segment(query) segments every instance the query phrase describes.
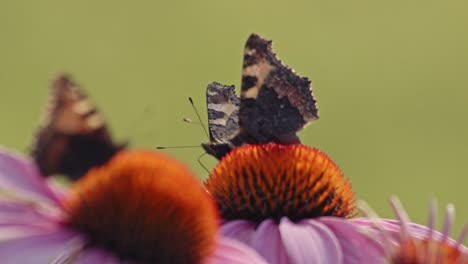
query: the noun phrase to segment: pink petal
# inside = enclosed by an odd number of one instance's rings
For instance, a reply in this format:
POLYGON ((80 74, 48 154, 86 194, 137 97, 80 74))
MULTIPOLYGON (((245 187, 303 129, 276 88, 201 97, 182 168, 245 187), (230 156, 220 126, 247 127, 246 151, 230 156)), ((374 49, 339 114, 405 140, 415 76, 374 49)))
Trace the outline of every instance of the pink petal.
MULTIPOLYGON (((122 262, 119 262, 121 261, 111 254, 103 250, 95 248, 91 248, 89 249, 85 249, 75 260, 74 258, 72 264, 118 264, 122 262)), ((127 263, 129 262, 124 262, 127 263)))
POLYGON ((34 236, 48 234, 52 231, 50 230, 33 226, 7 225, 9 226, 4 225, 0 225, 0 241, 11 240, 12 240, 34 236))
POLYGON ((251 247, 253 248, 271 264, 285 264, 290 263, 286 250, 282 240, 278 225, 272 220, 265 220, 260 224, 255 233, 251 243, 251 247))
POLYGON ((337 238, 343 251, 344 257, 344 263, 347 264, 359 263, 366 264, 380 263, 384 262, 385 253, 378 243, 360 232, 360 227, 349 220, 333 217, 320 217, 318 220, 329 228, 337 238))
POLYGON ((59 256, 68 252, 74 252, 78 241, 81 240, 76 234, 62 230, 54 233, 25 237, 26 238, 4 240, 0 241, 0 248, 1 264, 27 264, 50 263, 59 256))
POLYGON ((221 225, 220 232, 225 236, 229 237, 234 238, 239 241, 243 242, 248 245, 250 245, 253 237, 256 231, 256 224, 250 221, 244 220, 235 220, 231 221, 227 221, 221 225))
POLYGON ((71 187, 64 184, 65 183, 60 183, 56 180, 53 178, 48 178, 47 180, 48 186, 49 186, 51 190, 59 200, 62 200, 67 198, 69 193, 69 187, 71 187))
POLYGON ((252 249, 247 246, 241 242, 231 239, 224 237, 218 238, 217 248, 215 250, 212 256, 209 257, 202 263, 207 264, 264 264, 268 264, 261 256, 252 249))
MULTIPOLYGON (((390 219, 382 219, 377 222, 388 232, 391 237, 390 238, 395 241, 400 241, 400 223, 398 220, 390 219)), ((408 223, 408 227, 411 235, 416 238, 423 239, 427 238, 430 233, 428 227, 421 225, 413 223, 408 223)), ((374 228, 372 223, 373 222, 366 218, 358 218, 351 220, 357 224, 365 227, 374 228)), ((436 240, 440 240, 443 238, 443 234, 436 230, 432 230, 432 238, 436 240)), ((450 245, 455 245, 458 243, 454 239, 448 238, 446 242, 450 245)))
POLYGON ((291 263, 311 263, 336 264, 343 263, 343 254, 339 243, 335 235, 324 225, 315 220, 306 220, 296 223, 291 222, 288 218, 283 217, 279 226, 282 240, 291 259, 291 263))
POLYGON ((0 191, 4 190, 5 191, 15 193, 21 193, 33 199, 47 200, 58 204, 58 200, 54 193, 48 187, 44 178, 40 176, 35 165, 30 161, 15 154, 7 152, 7 151, 0 149, 0 191))
POLYGON ((61 225, 54 219, 47 215, 45 215, 38 211, 30 204, 20 203, 16 201, 4 201, 0 200, 0 241, 22 238, 30 236, 50 233, 62 229, 61 225))
POLYGON ((49 225, 51 224, 55 224, 60 221, 63 212, 56 208, 39 208, 37 204, 22 201, 14 200, 4 200, 0 199, 0 224, 9 224, 9 223, 30 225, 38 224, 42 225, 45 224, 49 225))

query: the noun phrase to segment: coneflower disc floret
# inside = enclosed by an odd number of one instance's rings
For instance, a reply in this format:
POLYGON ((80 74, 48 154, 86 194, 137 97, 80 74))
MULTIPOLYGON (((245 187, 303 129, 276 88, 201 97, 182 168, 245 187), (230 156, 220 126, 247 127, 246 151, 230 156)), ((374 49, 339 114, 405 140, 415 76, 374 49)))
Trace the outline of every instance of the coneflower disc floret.
POLYGON ((71 195, 64 205, 69 214, 69 226, 87 235, 93 246, 103 247, 122 259, 138 262, 149 263, 200 263, 203 258, 211 254, 214 249, 218 224, 218 217, 215 205, 201 185, 183 165, 169 157, 154 152, 144 151, 122 151, 106 164, 91 170, 73 186, 71 195))
POLYGON ((311 148, 300 144, 286 145, 271 143, 262 145, 246 145, 233 150, 219 162, 205 183, 205 187, 213 197, 219 208, 223 219, 244 219, 259 222, 266 219, 280 220, 283 215, 294 221, 309 218, 324 216, 349 217, 354 216, 354 194, 351 189, 351 184, 344 177, 337 165, 325 154, 315 148, 311 148))

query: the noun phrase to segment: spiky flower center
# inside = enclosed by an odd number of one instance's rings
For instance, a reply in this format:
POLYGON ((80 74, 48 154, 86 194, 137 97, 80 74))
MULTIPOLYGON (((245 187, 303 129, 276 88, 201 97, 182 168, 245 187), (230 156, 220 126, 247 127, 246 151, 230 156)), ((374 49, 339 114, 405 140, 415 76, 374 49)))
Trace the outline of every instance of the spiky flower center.
POLYGON ((306 218, 325 216, 350 217, 354 215, 354 194, 351 189, 351 184, 346 180, 336 164, 326 155, 317 149, 298 144, 294 145, 282 145, 271 143, 263 145, 246 145, 233 150, 219 162, 205 183, 205 187, 213 197, 224 219, 245 219, 259 222, 266 219, 272 219, 279 220, 283 215, 294 221, 306 218))
POLYGON ((136 151, 122 151, 106 164, 91 170, 81 179, 74 184, 70 198, 64 204, 69 213, 69 225, 73 228, 82 232, 88 237, 92 246, 97 246, 105 248, 123 260, 136 261, 146 263, 198 263, 213 251, 218 224, 218 218, 214 203, 199 183, 185 167, 173 159, 154 152, 136 151))

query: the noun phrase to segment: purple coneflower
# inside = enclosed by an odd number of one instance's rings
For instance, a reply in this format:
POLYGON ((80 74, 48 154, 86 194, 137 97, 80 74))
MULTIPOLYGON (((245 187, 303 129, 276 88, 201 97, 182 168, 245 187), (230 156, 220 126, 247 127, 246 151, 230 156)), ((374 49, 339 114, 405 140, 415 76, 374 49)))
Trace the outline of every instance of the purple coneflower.
POLYGON ((89 264, 96 263, 238 263, 266 263, 256 252, 241 243, 218 235, 218 213, 212 200, 199 183, 185 167, 173 159, 154 152, 125 150, 119 153, 103 166, 94 168, 72 186, 70 193, 59 192, 49 184, 39 174, 35 165, 28 160, 4 151, 0 151, 0 260, 1 264, 18 263, 26 264, 59 263, 89 264))
POLYGON ((368 217, 353 220, 357 223, 374 228, 369 235, 379 242, 385 250, 386 254, 386 263, 393 264, 468 264, 468 248, 462 245, 468 234, 468 223, 466 223, 456 241, 450 238, 450 233, 454 219, 454 206, 449 204, 446 208, 445 221, 442 232, 438 232, 435 228, 437 206, 435 202, 432 202, 430 208, 428 226, 419 225, 411 222, 405 210, 398 199, 395 197, 391 199, 392 207, 397 217, 397 220, 382 219, 378 218, 374 211, 363 202, 359 207, 368 217))
POLYGON ((240 240, 258 251, 271 264, 296 263, 331 263, 335 264, 346 263, 381 263, 384 253, 377 243, 361 233, 359 225, 347 219, 354 216, 355 202, 350 183, 343 176, 337 165, 323 153, 316 149, 299 144, 291 145, 282 145, 272 143, 263 145, 245 145, 234 149, 218 163, 205 183, 205 187, 212 196, 219 207, 223 223, 221 229, 223 235, 240 240))

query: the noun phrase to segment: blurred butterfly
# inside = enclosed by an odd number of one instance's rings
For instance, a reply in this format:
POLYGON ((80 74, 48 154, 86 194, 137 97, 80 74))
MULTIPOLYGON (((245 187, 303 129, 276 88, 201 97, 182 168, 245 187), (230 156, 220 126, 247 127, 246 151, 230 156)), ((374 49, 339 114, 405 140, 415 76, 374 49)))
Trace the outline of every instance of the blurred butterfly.
POLYGON ((246 144, 261 144, 272 142, 283 144, 301 143, 296 133, 305 126, 319 118, 315 99, 312 94, 311 83, 307 78, 300 77, 277 58, 271 47, 272 42, 264 39, 258 35, 252 34, 248 39, 245 46, 242 78, 241 99, 236 96, 234 86, 227 86, 217 83, 212 83, 208 85, 206 93, 210 142, 202 145, 206 152, 220 159, 234 148, 246 144))
POLYGON ((116 152, 123 148, 123 145, 117 145, 113 143, 108 129, 103 119, 92 102, 88 98, 84 92, 66 75, 62 74, 52 81, 51 88, 51 92, 46 111, 45 119, 37 132, 36 137, 31 153, 42 175, 47 176, 55 174, 62 174, 72 179, 77 179, 85 173, 92 167, 101 165, 108 161, 116 152))

